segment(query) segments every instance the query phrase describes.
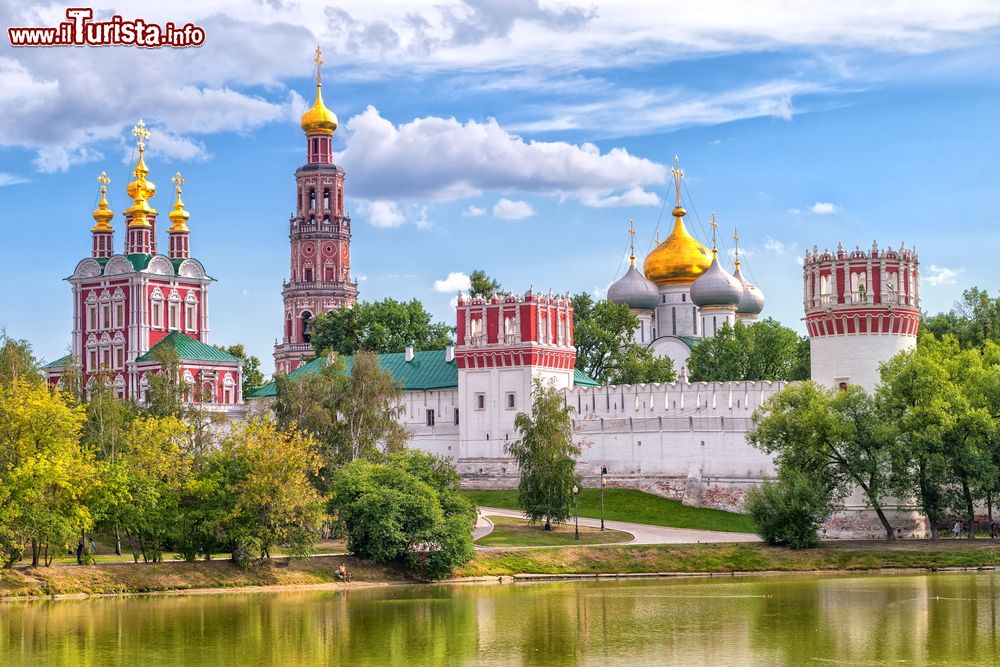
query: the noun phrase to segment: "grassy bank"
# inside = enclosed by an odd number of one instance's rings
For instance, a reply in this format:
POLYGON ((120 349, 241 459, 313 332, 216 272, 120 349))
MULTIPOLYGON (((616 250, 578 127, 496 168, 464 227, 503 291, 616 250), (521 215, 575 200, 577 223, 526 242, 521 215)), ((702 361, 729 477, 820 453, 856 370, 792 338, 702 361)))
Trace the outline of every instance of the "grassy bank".
MULTIPOLYGON (((751 518, 747 515, 718 510, 688 507, 676 501, 630 489, 609 489, 605 490, 604 507, 605 519, 670 527, 748 533, 754 533, 756 528, 751 518)), ((519 509, 516 490, 464 490, 463 494, 478 505, 508 509, 519 509)), ((580 517, 601 518, 601 489, 585 488, 581 489, 578 499, 580 517)))
POLYGON ((475 542, 479 546, 574 546, 620 542, 628 542, 633 540, 632 534, 613 530, 602 531, 598 528, 580 526, 580 540, 575 538, 575 527, 572 523, 560 524, 553 524, 552 530, 545 531, 542 524, 531 524, 525 520, 500 516, 490 516, 490 520, 494 523, 494 530, 475 542))
POLYGON ((353 582, 384 583, 410 580, 401 570, 345 556, 325 556, 302 560, 273 559, 271 563, 251 566, 248 570, 241 570, 227 561, 203 561, 191 563, 174 561, 152 564, 127 563, 82 566, 74 565, 31 568, 21 567, 0 572, 0 597, 21 597, 82 594, 91 595, 201 589, 265 586, 313 585, 335 582, 334 573, 341 563, 345 562, 353 582))
POLYGON ((909 541, 893 545, 868 542, 850 542, 829 544, 819 548, 797 551, 758 544, 713 544, 580 547, 576 549, 540 549, 479 552, 474 560, 457 572, 455 576, 495 576, 521 574, 584 574, 617 573, 625 574, 657 572, 685 573, 708 572, 716 573, 770 571, 865 570, 902 568, 927 568, 932 569, 962 567, 971 568, 1000 565, 1000 545, 985 542, 969 545, 957 540, 934 544, 927 542, 909 541))

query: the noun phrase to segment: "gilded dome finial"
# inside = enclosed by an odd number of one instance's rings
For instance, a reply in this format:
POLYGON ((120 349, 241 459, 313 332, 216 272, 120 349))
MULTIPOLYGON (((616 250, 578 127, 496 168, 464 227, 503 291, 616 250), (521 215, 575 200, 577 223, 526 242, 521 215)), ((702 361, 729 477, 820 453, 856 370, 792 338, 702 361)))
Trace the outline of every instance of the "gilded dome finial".
POLYGON ((100 188, 100 200, 97 207, 93 212, 92 215, 96 223, 91 231, 112 231, 113 229, 109 223, 113 218, 113 211, 110 210, 106 196, 107 190, 107 185, 112 181, 103 170, 97 179, 101 185, 100 188))
POLYGON ((315 51, 314 61, 316 65, 316 98, 312 107, 303 114, 299 123, 306 134, 325 134, 332 135, 338 127, 338 120, 336 115, 323 103, 322 92, 321 67, 323 63, 321 48, 318 44, 315 51))
POLYGON ((736 227, 734 227, 733 232, 732 238, 734 242, 734 248, 735 268, 738 270, 740 266, 739 253, 739 242, 740 238, 736 227))
POLYGON ((673 176, 676 198, 676 204, 672 214, 676 218, 682 217, 687 213, 682 204, 682 184, 685 173, 679 166, 679 156, 675 154, 675 164, 671 171, 673 176))
POLYGON ((718 224, 716 220, 716 214, 714 211, 711 214, 711 218, 709 224, 712 229, 712 249, 713 257, 717 255, 717 244, 716 231, 718 227, 718 224))
POLYGON ((152 135, 141 118, 132 129, 132 133, 137 139, 138 159, 133 171, 134 180, 130 182, 127 188, 127 193, 134 202, 125 212, 130 227, 151 227, 147 216, 157 212, 148 205, 148 200, 155 195, 155 184, 146 179, 149 171, 144 161, 145 140, 152 135))
POLYGON ((635 258, 636 260, 635 251, 635 233, 634 221, 630 219, 628 232, 630 239, 630 266, 635 266, 635 258))
POLYGON ((173 223, 167 232, 185 232, 190 231, 186 224, 190 215, 185 209, 181 198, 182 186, 185 181, 179 170, 171 180, 175 185, 176 199, 173 209, 167 216, 173 223))

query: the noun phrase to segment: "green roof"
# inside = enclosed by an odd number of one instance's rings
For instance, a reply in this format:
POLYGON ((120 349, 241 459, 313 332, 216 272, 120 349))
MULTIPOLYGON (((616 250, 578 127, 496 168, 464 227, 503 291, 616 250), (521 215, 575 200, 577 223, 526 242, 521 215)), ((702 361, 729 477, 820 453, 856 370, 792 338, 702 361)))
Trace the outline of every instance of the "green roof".
POLYGON ((56 360, 46 365, 45 368, 62 368, 67 366, 71 364, 74 360, 74 356, 70 354, 56 360))
POLYGON ((238 358, 219 349, 190 337, 180 331, 173 331, 157 343, 144 354, 137 358, 135 362, 155 361, 154 351, 161 347, 170 347, 175 349, 180 359, 191 361, 231 362, 241 363, 238 358))
POLYGON ((149 254, 130 254, 126 256, 133 267, 135 271, 141 271, 147 267, 153 256, 149 254))
POLYGON ((574 369, 574 386, 600 386, 598 382, 593 379, 579 369, 574 369))
MULTIPOLYGON (((454 361, 445 362, 445 350, 414 351, 414 359, 408 363, 405 359, 405 353, 378 354, 380 368, 390 373, 395 381, 401 385, 404 391, 418 391, 456 388, 458 384, 457 366, 454 361)), ((316 357, 289 374, 288 378, 293 380, 299 377, 317 373, 327 365, 327 357, 316 357)), ((267 398, 276 396, 276 384, 273 382, 248 392, 247 398, 267 398)), ((574 380, 577 385, 597 386, 597 383, 579 370, 575 370, 574 380)), ((345 356, 345 372, 350 372, 353 360, 353 356, 345 356)))

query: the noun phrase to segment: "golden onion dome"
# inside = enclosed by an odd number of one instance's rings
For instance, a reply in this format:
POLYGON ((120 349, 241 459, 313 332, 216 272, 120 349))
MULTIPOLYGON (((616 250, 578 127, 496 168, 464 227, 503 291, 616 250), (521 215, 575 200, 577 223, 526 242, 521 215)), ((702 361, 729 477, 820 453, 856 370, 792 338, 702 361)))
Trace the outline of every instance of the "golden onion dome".
POLYGON ((300 123, 303 130, 307 135, 314 134, 323 134, 332 135, 338 127, 338 120, 336 115, 324 105, 322 95, 321 66, 323 62, 321 48, 317 45, 315 52, 316 74, 316 98, 313 105, 301 116, 300 123))
POLYGON ((338 127, 338 118, 331 110, 326 107, 323 101, 321 90, 321 84, 317 82, 316 99, 312 107, 305 112, 301 117, 300 122, 302 129, 307 135, 312 134, 323 134, 332 135, 338 127))
POLYGON ((113 211, 109 209, 109 204, 106 197, 107 185, 111 181, 103 170, 98 180, 101 184, 101 197, 97 207, 93 212, 92 215, 96 223, 91 231, 97 232, 108 231, 114 231, 110 223, 114 215, 113 211))
POLYGON ((691 284, 707 270, 712 260, 711 254, 707 248, 688 233, 683 221, 686 211, 679 204, 673 211, 675 222, 671 234, 651 252, 646 257, 643 268, 646 278, 659 286, 691 284))
POLYGON ((183 202, 181 198, 182 184, 186 181, 178 171, 172 180, 176 185, 176 200, 173 207, 168 216, 172 223, 172 225, 167 232, 186 232, 190 231, 186 224, 187 220, 190 218, 190 214, 185 210, 183 202))
POLYGON ((129 227, 151 227, 147 216, 157 214, 156 210, 149 206, 148 200, 154 196, 156 189, 155 184, 146 179, 150 171, 144 161, 145 140, 150 134, 141 118, 132 131, 133 135, 137 137, 138 159, 133 171, 134 180, 127 185, 127 193, 134 203, 125 212, 129 227))

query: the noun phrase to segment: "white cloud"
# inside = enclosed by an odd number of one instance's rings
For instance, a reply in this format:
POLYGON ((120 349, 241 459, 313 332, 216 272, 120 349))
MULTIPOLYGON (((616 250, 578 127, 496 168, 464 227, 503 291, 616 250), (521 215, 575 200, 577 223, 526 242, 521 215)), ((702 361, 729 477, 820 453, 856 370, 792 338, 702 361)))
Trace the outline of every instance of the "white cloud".
POLYGON ((953 269, 932 264, 931 263, 930 268, 931 275, 925 277, 928 284, 932 286, 936 286, 956 284, 958 275, 963 269, 953 269))
POLYGON ((816 202, 809 209, 813 214, 820 215, 827 215, 837 213, 842 211, 842 206, 829 202, 816 202))
POLYGON ((516 201, 505 198, 502 198, 495 203, 492 210, 493 216, 499 219, 508 220, 517 220, 526 218, 532 216, 535 212, 532 206, 527 201, 516 201))
POLYGON ((361 201, 359 207, 363 215, 367 216, 369 223, 376 227, 386 228, 398 227, 406 223, 406 217, 395 202, 383 200, 361 201))
POLYGON ((479 195, 485 191, 518 192, 580 198, 582 202, 599 201, 616 193, 665 182, 667 171, 663 165, 632 155, 622 148, 613 148, 603 153, 596 145, 561 142, 527 141, 507 131, 495 120, 461 122, 453 118, 424 117, 397 126, 381 116, 378 110, 370 105, 364 112, 349 119, 346 126, 349 135, 346 149, 335 157, 351 175, 352 194, 369 199, 404 199, 425 198, 444 201, 479 195), (413 169, 413 164, 421 164, 421 169, 413 169))
POLYGON ((10 186, 27 183, 28 179, 4 172, 0 172, 0 187, 10 186))
POLYGON ((777 255, 784 255, 787 251, 784 243, 768 236, 763 245, 764 249, 767 251, 777 255))
POLYGON ((796 263, 801 267, 804 266, 804 258, 801 256, 796 256, 795 259, 796 263))
POLYGON ((471 205, 461 212, 462 217, 477 217, 485 215, 486 211, 485 208, 471 205))
POLYGON ((444 280, 435 280, 434 285, 434 290, 443 293, 451 293, 459 291, 466 291, 470 289, 471 284, 469 276, 461 272, 450 272, 444 280))
POLYGON ((655 193, 647 191, 640 187, 636 187, 626 191, 619 195, 614 195, 602 196, 595 194, 584 195, 581 199, 582 203, 588 206, 598 208, 632 206, 659 206, 661 202, 660 197, 655 193))

